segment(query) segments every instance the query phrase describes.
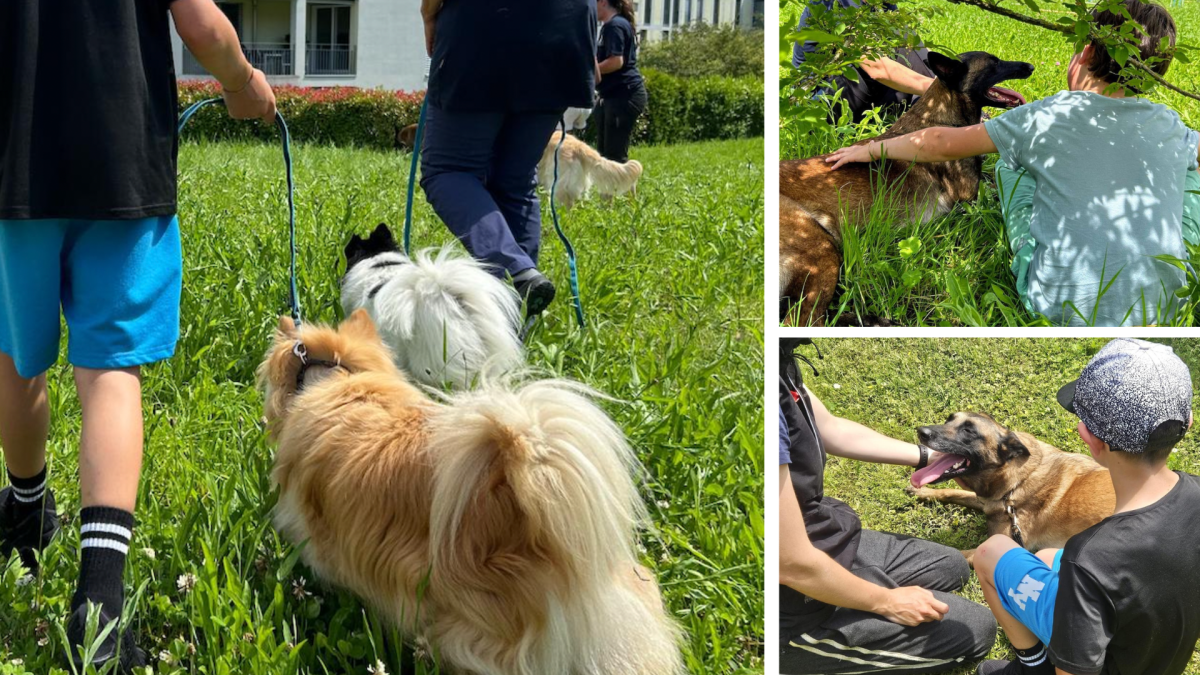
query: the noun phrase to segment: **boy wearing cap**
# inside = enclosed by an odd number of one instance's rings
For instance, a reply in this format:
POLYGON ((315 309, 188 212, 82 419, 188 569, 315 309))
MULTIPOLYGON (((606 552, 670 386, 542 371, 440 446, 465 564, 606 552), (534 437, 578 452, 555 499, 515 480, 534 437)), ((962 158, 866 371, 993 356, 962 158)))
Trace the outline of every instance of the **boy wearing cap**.
POLYGON ((1076 381, 1061 388, 1057 400, 1079 418, 1078 432, 1098 463, 1109 470, 1116 496, 1115 514, 1069 539, 1064 549, 1028 553, 1007 536, 994 535, 976 552, 975 565, 986 599, 1018 655, 1018 662, 989 661, 979 665, 980 675, 1053 673, 1090 674, 1183 673, 1200 635, 1200 542, 1187 524, 1200 521, 1200 478, 1168 469, 1167 456, 1192 424, 1192 384, 1188 368, 1168 347, 1139 340, 1116 339, 1099 351, 1076 381))

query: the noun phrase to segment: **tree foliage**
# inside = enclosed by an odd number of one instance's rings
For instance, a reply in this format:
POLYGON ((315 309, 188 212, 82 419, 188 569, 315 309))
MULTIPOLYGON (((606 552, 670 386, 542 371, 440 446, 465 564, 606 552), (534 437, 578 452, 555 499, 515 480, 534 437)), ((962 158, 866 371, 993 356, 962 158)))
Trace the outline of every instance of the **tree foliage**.
POLYGON ((697 21, 674 31, 669 38, 643 45, 639 58, 639 66, 653 69, 678 77, 764 77, 764 33, 760 30, 745 30, 733 25, 714 25, 697 21))
MULTIPOLYGON (((950 54, 948 50, 921 39, 920 28, 923 19, 939 11, 935 3, 917 3, 892 11, 885 11, 885 0, 865 0, 857 7, 827 9, 819 3, 808 5, 808 0, 784 0, 781 11, 780 47, 790 55, 781 62, 781 124, 798 126, 801 131, 818 126, 827 118, 828 102, 814 97, 815 92, 829 85, 839 75, 857 82, 856 65, 860 62, 888 55, 903 47, 912 48, 919 44, 950 54), (790 60, 791 44, 814 41, 818 46, 799 68, 793 68, 790 60), (796 27, 805 6, 810 7, 811 15, 807 27, 797 32, 796 27)), ((1138 46, 1142 38, 1140 26, 1132 20, 1123 0, 946 0, 955 3, 968 4, 1057 34, 1078 52, 1091 41, 1101 44, 1122 67, 1119 78, 1140 91, 1148 92, 1157 85, 1165 86, 1183 95, 1200 100, 1200 95, 1178 88, 1154 72, 1155 65, 1168 58, 1187 64, 1192 46, 1178 41, 1173 48, 1165 38, 1159 46, 1159 55, 1142 62, 1138 46), (1108 11, 1125 17, 1120 26, 1099 26, 1092 19, 1093 11, 1108 11)))

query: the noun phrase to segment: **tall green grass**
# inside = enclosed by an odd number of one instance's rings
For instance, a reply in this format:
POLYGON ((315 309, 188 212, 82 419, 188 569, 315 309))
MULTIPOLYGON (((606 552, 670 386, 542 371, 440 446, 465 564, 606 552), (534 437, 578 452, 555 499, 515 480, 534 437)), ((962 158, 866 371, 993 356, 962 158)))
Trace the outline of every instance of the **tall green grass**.
MULTIPOLYGON (((1047 325, 1047 321, 1026 311, 1018 297, 992 171, 995 155, 984 161, 985 180, 976 203, 958 206, 951 214, 920 227, 881 216, 871 218, 860 231, 845 234, 861 244, 853 250, 847 245, 845 268, 840 287, 842 302, 834 308, 844 316, 880 316, 899 324, 936 326, 1047 325), (911 241, 914 237, 921 243, 916 255, 911 241)), ((1066 89, 1066 67, 1072 51, 1061 36, 965 5, 953 5, 943 0, 916 0, 937 10, 920 29, 922 37, 958 52, 983 50, 1005 59, 1031 62, 1036 68, 1030 79, 1007 83, 1033 101, 1066 89)), ((893 120, 874 116, 855 126, 845 119, 808 134, 800 134, 786 127, 781 128, 780 159, 797 159, 819 155, 881 133, 893 120)), ((1200 44, 1200 3, 1185 3, 1170 8, 1183 41, 1200 44)), ((1190 127, 1200 127, 1200 103, 1159 87, 1149 98, 1175 108, 1190 127)), ((1200 65, 1175 62, 1167 76, 1173 84, 1200 92, 1200 65)), ((1190 326, 1195 321, 1190 303, 1176 321, 1190 326)), ((790 60, 790 51, 781 47, 780 58, 790 60)), ((787 78, 787 67, 781 66, 781 77, 787 78)))
MULTIPOLYGON (((762 358, 763 140, 755 139, 634 149, 647 169, 635 199, 587 202, 562 216, 579 252, 583 297, 590 325, 578 330, 567 298, 567 271, 562 247, 547 227, 541 256, 545 271, 563 291, 529 340, 529 360, 542 373, 576 378, 615 398, 604 406, 630 438, 647 471, 643 491, 655 528, 642 538, 643 558, 658 574, 668 609, 686 631, 685 659, 692 673, 761 673, 763 599, 762 358)), ((185 261, 182 340, 175 358, 146 370, 146 456, 134 543, 127 572, 130 596, 142 591, 134 622, 139 640, 156 661, 153 672, 255 675, 364 673, 381 663, 388 673, 426 674, 439 672, 427 646, 410 647, 353 596, 322 586, 297 560, 297 551, 275 534, 268 521, 275 498, 268 481, 272 452, 265 441, 253 375, 287 299, 287 239, 282 168, 277 146, 201 143, 182 148, 180 209, 185 261)), ((295 148, 302 298, 308 321, 337 321, 341 250, 351 233, 366 234, 378 223, 402 224, 407 155, 301 145, 295 148)), ((50 372, 53 429, 50 449, 51 479, 67 527, 46 553, 42 577, 22 585, 17 562, 0 568, 0 675, 63 673, 61 631, 77 572, 79 407, 65 366, 50 372)), ((414 247, 438 246, 453 240, 418 193, 414 247)))

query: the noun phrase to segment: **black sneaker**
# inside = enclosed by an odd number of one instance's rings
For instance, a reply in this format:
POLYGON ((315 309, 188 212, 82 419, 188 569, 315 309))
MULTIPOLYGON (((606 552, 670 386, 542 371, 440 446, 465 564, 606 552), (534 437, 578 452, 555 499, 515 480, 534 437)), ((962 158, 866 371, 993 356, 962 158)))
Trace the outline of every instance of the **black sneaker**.
POLYGON ((44 550, 58 532, 60 524, 53 494, 48 488, 40 507, 25 515, 19 517, 17 511, 18 502, 13 498, 11 486, 0 490, 0 565, 7 561, 14 550, 18 552, 23 563, 33 574, 37 573, 37 563, 34 553, 44 550))
POLYGON ((551 281, 534 268, 518 275, 519 278, 514 279, 514 287, 526 305, 526 316, 531 317, 542 313, 550 304, 556 296, 556 290, 551 281))
MULTIPOLYGON (((125 675, 129 674, 132 668, 144 667, 148 665, 145 653, 136 645, 130 627, 120 632, 115 626, 99 645, 88 664, 98 670, 119 657, 118 673, 125 675)), ((80 651, 86 652, 91 645, 84 646, 86 632, 89 603, 85 603, 72 612, 66 629, 70 659, 77 673, 83 673, 85 666, 80 651)), ((120 619, 120 615, 114 615, 104 606, 100 606, 96 634, 99 635, 110 624, 120 619)))
POLYGON ((984 661, 979 663, 976 670, 977 675, 1019 675, 1022 671, 1021 664, 1017 661, 1012 661, 993 659, 984 661))

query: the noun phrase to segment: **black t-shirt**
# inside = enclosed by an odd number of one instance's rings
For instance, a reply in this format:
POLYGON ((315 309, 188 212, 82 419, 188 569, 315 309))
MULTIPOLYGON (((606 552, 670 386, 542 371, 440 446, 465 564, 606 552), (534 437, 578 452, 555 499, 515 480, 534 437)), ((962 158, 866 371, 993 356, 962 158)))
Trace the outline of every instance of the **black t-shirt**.
MULTIPOLYGON (((826 553, 848 570, 857 552, 861 527, 857 514, 846 504, 823 494, 823 477, 827 457, 819 436, 811 403, 802 382, 795 358, 786 348, 780 355, 779 401, 789 446, 781 449, 781 463, 788 462, 794 490, 802 512, 808 536, 814 547, 826 553)), ((814 628, 834 610, 832 606, 810 598, 787 586, 780 585, 780 613, 781 639, 785 642, 794 635, 814 628)))
POLYGON ((456 0, 445 4, 438 14, 428 93, 432 105, 449 112, 560 112, 569 107, 593 107, 594 68, 597 19, 594 0, 456 0))
POLYGON ((1200 636, 1200 537, 1196 533, 1196 523, 1200 523, 1200 478, 1177 471, 1180 480, 1168 494, 1150 506, 1111 516, 1068 540, 1062 558, 1049 654, 1056 666, 1075 675, 1106 673, 1126 675, 1175 675, 1185 670, 1200 636))
POLYGON ((612 56, 622 56, 624 61, 622 68, 602 76, 597 89, 602 98, 621 99, 628 99, 643 86, 642 76, 637 69, 637 45, 633 27, 624 17, 615 16, 601 27, 599 41, 596 53, 596 61, 601 62, 612 56))
POLYGON ((0 3, 0 133, 0 219, 73 219, 106 220, 135 219, 176 213, 177 97, 168 12, 169 0, 6 0, 0 3))

